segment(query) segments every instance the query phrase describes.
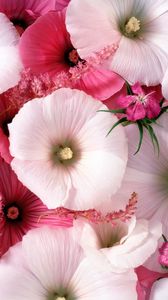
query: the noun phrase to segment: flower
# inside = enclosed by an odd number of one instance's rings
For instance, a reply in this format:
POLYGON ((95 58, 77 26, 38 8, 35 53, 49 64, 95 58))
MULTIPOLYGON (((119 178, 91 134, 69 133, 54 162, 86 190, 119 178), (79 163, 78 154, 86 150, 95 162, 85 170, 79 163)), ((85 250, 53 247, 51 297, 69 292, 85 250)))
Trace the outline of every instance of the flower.
MULTIPOLYGON (((157 95, 155 90, 151 91, 150 92, 146 94, 143 88, 144 87, 141 87, 139 83, 137 83, 131 87, 132 91, 134 94, 133 95, 129 95, 122 97, 122 96, 117 99, 118 107, 121 108, 126 108, 126 113, 125 111, 128 120, 131 121, 136 121, 142 119, 146 117, 150 119, 156 118, 159 114, 161 110, 159 103, 161 100, 161 98, 157 98, 158 95, 157 95)), ((150 90, 152 89, 151 87, 150 90)))
POLYGON ((68 6, 66 22, 68 31, 70 32, 72 43, 77 50, 81 58, 85 58, 93 52, 101 49, 110 43, 119 43, 119 47, 114 56, 108 62, 108 68, 113 71, 119 74, 129 82, 133 84, 138 81, 142 84, 149 85, 156 85, 161 82, 168 63, 168 42, 167 37, 168 33, 168 29, 165 25, 168 17, 168 2, 160 0, 154 1, 136 0, 132 1, 122 0, 123 1, 113 0, 106 1, 102 0, 85 0, 81 2, 80 0, 71 0, 68 6))
POLYGON ((71 226, 71 220, 66 218, 56 218, 53 222, 51 218, 43 220, 39 219, 42 214, 47 212, 47 208, 38 198, 19 182, 15 174, 12 170, 10 166, 1 159, 0 160, 0 257, 13 245, 21 240, 25 233, 32 228, 37 227, 44 223, 45 224, 52 224, 56 225, 59 224, 63 226, 71 226))
POLYGON ((168 119, 167 112, 157 119, 157 123, 153 125, 153 129, 157 137, 159 144, 159 155, 155 152, 148 136, 145 131, 140 152, 135 155, 131 155, 135 152, 136 145, 139 137, 139 132, 135 125, 128 126, 127 130, 127 134, 129 142, 129 157, 127 167, 122 186, 122 192, 126 191, 125 192, 125 196, 129 195, 132 190, 132 185, 138 196, 138 202, 136 214, 138 218, 146 218, 149 220, 151 219, 161 221, 163 225, 163 234, 168 237, 168 225, 167 221, 168 205, 168 184, 167 180, 168 176, 168 165, 167 152, 168 142, 167 125, 168 119))
POLYGON ((50 208, 55 208, 59 206, 64 206, 68 208, 80 210, 96 208, 96 206, 116 192, 120 185, 125 170, 127 159, 127 143, 124 131, 122 127, 118 127, 111 136, 106 136, 110 126, 116 121, 116 117, 97 111, 104 108, 101 102, 95 100, 81 91, 66 89, 60 89, 45 98, 35 99, 25 104, 9 125, 10 139, 10 150, 11 154, 14 158, 12 162, 12 167, 21 181, 31 190, 50 208))
POLYGON ((164 242, 160 248, 159 249, 159 254, 160 252, 159 258, 159 262, 162 266, 167 268, 168 266, 168 242, 164 242))
POLYGON ((38 228, 30 231, 24 238, 22 243, 16 248, 11 249, 0 265, 0 287, 1 295, 5 300, 9 300, 13 297, 18 300, 25 299, 33 299, 44 300, 48 299, 55 300, 67 300, 71 299, 82 300, 92 299, 93 300, 102 299, 111 300, 113 296, 117 300, 123 299, 130 300, 137 300, 136 289, 136 276, 133 270, 129 272, 121 274, 110 273, 109 271, 99 272, 99 268, 92 266, 88 260, 84 258, 84 254, 73 234, 72 229, 66 229, 60 228, 56 229, 46 228, 38 228), (18 253, 20 257, 19 264, 17 260, 18 253))
POLYGON ((18 44, 19 37, 14 27, 8 19, 4 14, 0 13, 0 25, 1 23, 0 30, 0 93, 2 93, 8 89, 16 85, 18 82, 20 78, 20 73, 22 69, 22 66, 19 55, 18 50, 17 44, 18 44))
POLYGON ((24 30, 36 20, 39 16, 44 14, 48 12, 50 10, 54 9, 57 1, 55 0, 49 0, 51 1, 45 0, 11 0, 5 1, 7 0, 1 0, 0 3, 0 12, 4 13, 10 20, 14 25, 18 31, 20 35, 24 32, 24 30))
MULTIPOLYGON (((19 47, 22 61, 25 67, 30 69, 36 75, 47 73, 51 79, 58 78, 63 71, 70 81, 71 87, 83 90, 94 97, 102 100, 106 99, 119 90, 120 90, 124 83, 123 79, 118 75, 113 72, 97 67, 91 67, 83 60, 79 57, 78 53, 71 43, 69 34, 66 29, 65 22, 65 10, 58 12, 53 11, 40 18, 29 28, 25 31, 20 40, 19 47), (41 31, 44 34, 41 36, 41 31)), ((64 84, 66 88, 66 81, 64 84)))
POLYGON ((138 220, 134 217, 129 221, 124 222, 118 221, 115 225, 108 223, 95 224, 91 224, 84 222, 77 221, 76 227, 82 227, 80 234, 80 240, 81 244, 85 251, 86 255, 96 262, 97 266, 99 264, 103 269, 107 267, 107 263, 111 265, 111 269, 116 272, 120 272, 128 270, 137 267, 145 262, 155 251, 157 247, 158 240, 161 236, 162 232, 161 224, 157 222, 150 223, 144 219, 138 220))

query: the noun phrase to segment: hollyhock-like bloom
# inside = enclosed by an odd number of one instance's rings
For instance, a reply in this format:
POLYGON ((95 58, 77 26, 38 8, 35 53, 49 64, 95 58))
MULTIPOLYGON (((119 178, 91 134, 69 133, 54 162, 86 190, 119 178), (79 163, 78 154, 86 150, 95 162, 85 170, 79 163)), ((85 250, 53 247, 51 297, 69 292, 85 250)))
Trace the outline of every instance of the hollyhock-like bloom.
MULTIPOLYGON (((26 28, 30 25, 41 15, 45 14, 49 11, 54 9, 57 8, 57 0, 5 0, 0 0, 0 12, 4 13, 10 20, 14 25, 20 34, 22 34, 26 28)), ((58 10, 60 7, 60 5, 64 5, 64 3, 58 3, 58 10)))
POLYGON ((118 221, 115 226, 111 223, 91 224, 84 222, 77 221, 76 227, 82 228, 80 234, 80 241, 85 251, 86 255, 96 261, 96 264, 100 264, 100 267, 106 268, 107 260, 115 272, 119 272, 133 268, 137 267, 145 262, 156 249, 158 240, 162 233, 161 223, 155 222, 150 223, 145 219, 137 220, 134 216, 130 221, 124 222, 118 221))
POLYGON ((25 31, 20 40, 20 44, 19 45, 22 61, 25 67, 30 69, 34 74, 40 74, 47 73, 52 79, 57 77, 61 72, 65 72, 68 78, 72 78, 71 87, 83 90, 94 97, 103 100, 108 98, 113 94, 120 90, 124 83, 123 79, 118 75, 113 72, 106 70, 101 69, 103 68, 92 66, 88 66, 86 61, 82 60, 79 56, 78 53, 71 43, 69 34, 66 29, 65 22, 65 10, 58 12, 50 12, 40 18, 30 27, 25 31), (82 71, 85 67, 86 71, 82 71), (77 71, 77 75, 73 74, 77 71), (80 68, 82 73, 79 72, 80 68))
POLYGON ((22 70, 22 66, 19 55, 18 50, 18 46, 17 46, 19 39, 18 33, 12 24, 4 14, 0 13, 0 94, 5 91, 11 87, 15 86, 18 82, 20 78, 20 71, 22 70))
POLYGON ((129 195, 133 186, 138 195, 137 216, 139 218, 155 219, 162 222, 163 226, 163 235, 168 236, 168 221, 167 217, 168 209, 168 160, 167 156, 168 146, 168 135, 167 130, 168 116, 166 112, 157 120, 157 124, 153 124, 153 129, 157 137, 159 144, 159 154, 153 150, 153 146, 148 135, 145 131, 144 134, 141 150, 134 156, 135 151, 139 138, 139 133, 137 128, 133 125, 128 126, 127 131, 129 143, 129 158, 126 172, 122 186, 123 193, 126 190, 125 194, 129 195))
POLYGON ((168 60, 168 29, 165 25, 168 17, 168 2, 164 0, 149 1, 143 0, 120 0, 110 0, 106 1, 102 0, 86 0, 82 1, 78 0, 71 0, 67 9, 67 28, 70 33, 73 44, 78 51, 80 56, 84 58, 91 54, 92 52, 97 51, 109 44, 119 42, 119 47, 114 56, 108 62, 109 69, 114 71, 119 74, 128 81, 133 84, 138 82, 148 85, 155 85, 161 82, 162 78, 167 66, 168 60))
POLYGON ((10 150, 13 157, 12 166, 21 181, 31 190, 50 208, 55 208, 59 206, 64 206, 71 209, 77 209, 81 210, 94 208, 114 194, 119 187, 125 170, 127 159, 127 142, 123 128, 119 126, 111 135, 106 136, 111 125, 117 121, 116 117, 106 113, 97 111, 106 108, 103 104, 81 91, 68 89, 60 89, 45 98, 35 99, 25 104, 9 125, 10 137, 10 150))
POLYGON ((163 95, 167 101, 168 99, 168 69, 167 69, 164 75, 162 82, 162 91, 163 95))
POLYGON ((41 202, 37 196, 36 196, 25 187, 19 181, 9 165, 0 158, 0 256, 4 254, 9 248, 11 246, 18 242, 22 239, 23 235, 27 233, 27 231, 42 224, 48 224, 48 223, 56 225, 69 226, 71 225, 71 220, 63 218, 62 219, 58 218, 52 221, 52 218, 44 219, 46 220, 40 219, 41 215, 47 211, 47 207, 41 202))
POLYGON ((23 238, 23 242, 18 246, 11 249, 0 265, 0 287, 1 297, 6 300, 26 300, 30 299, 37 300, 86 300, 90 299, 94 300, 101 299, 111 300, 113 297, 117 300, 137 300, 136 289, 136 276, 133 270, 126 273, 118 274, 108 272, 110 271, 99 272, 99 268, 91 265, 90 261, 84 258, 84 254, 82 250, 74 236, 72 229, 62 229, 40 228, 32 230, 23 238), (16 257, 19 253, 20 260, 18 263, 16 257))
POLYGON ((155 118, 158 116, 161 110, 159 103, 161 100, 161 98, 157 98, 157 94, 156 94, 155 90, 151 91, 147 95, 139 83, 137 83, 131 87, 132 91, 135 94, 133 95, 122 96, 117 99, 118 107, 121 108, 125 108, 126 110, 126 115, 128 120, 130 121, 134 121, 138 120, 143 119, 146 117, 150 119, 155 118))

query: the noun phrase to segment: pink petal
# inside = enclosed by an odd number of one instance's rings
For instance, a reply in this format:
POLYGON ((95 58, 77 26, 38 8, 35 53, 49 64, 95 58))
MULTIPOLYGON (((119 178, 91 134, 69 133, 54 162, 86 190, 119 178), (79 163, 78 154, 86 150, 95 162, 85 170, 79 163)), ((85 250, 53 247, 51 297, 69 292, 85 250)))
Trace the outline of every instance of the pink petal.
POLYGON ((161 108, 158 101, 157 101, 155 97, 151 95, 152 96, 148 96, 146 108, 146 114, 149 119, 156 118, 159 114, 161 110, 161 108))
POLYGON ((126 111, 127 117, 128 120, 133 121, 139 120, 145 118, 146 112, 146 111, 142 103, 137 100, 135 104, 132 104, 128 107, 126 111))
POLYGON ((65 56, 66 51, 73 47, 70 42, 69 35, 66 30, 64 19, 65 12, 50 12, 44 16, 40 18, 30 27, 24 32, 20 40, 19 48, 22 60, 25 67, 29 68, 36 74, 48 72, 52 77, 56 74, 61 71, 65 71, 69 69, 69 66, 66 64, 64 54, 65 56), (43 32, 43 35, 40 33, 43 32))
POLYGON ((9 151, 9 141, 8 139, 4 134, 1 128, 0 129, 0 153, 2 158, 8 163, 10 163, 12 159, 12 157, 9 151))
POLYGON ((59 10, 58 11, 63 9, 63 8, 67 7, 70 1, 71 0, 56 0, 55 3, 56 1, 55 6, 55 10, 59 10))
POLYGON ((96 98, 102 101, 108 98, 117 92, 121 89, 124 83, 124 80, 119 76, 113 72, 99 68, 100 69, 96 68, 90 70, 84 74, 83 75, 79 82, 77 82, 76 87, 77 88, 82 90, 96 98))
POLYGON ((85 58, 90 55, 94 52, 102 49, 109 44, 118 43, 121 37, 121 33, 118 32, 117 23, 117 19, 113 12, 113 2, 109 1, 104 2, 104 0, 92 0, 92 3, 88 0, 82 1, 74 0, 69 3, 67 10, 66 21, 67 29, 71 36, 71 40, 74 46, 78 51, 81 57, 85 58))
POLYGON ((118 108, 125 108, 129 107, 129 105, 135 101, 136 101, 136 96, 120 96, 116 101, 118 105, 118 108))

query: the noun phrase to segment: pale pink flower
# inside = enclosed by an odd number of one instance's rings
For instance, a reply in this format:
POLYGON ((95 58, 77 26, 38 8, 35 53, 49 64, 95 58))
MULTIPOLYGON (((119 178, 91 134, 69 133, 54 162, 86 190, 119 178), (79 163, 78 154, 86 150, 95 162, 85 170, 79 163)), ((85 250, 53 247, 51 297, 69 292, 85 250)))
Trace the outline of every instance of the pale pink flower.
POLYGON ((81 91, 68 89, 60 89, 45 98, 35 99, 25 104, 9 125, 10 137, 10 150, 13 157, 12 166, 21 181, 31 190, 50 208, 55 208, 59 206, 64 206, 71 209, 77 209, 81 210, 94 208, 115 193, 119 187, 125 170, 127 159, 127 142, 123 128, 119 126, 112 134, 107 137, 107 133, 112 125, 117 121, 116 117, 109 114, 97 111, 106 108, 101 102, 95 100, 81 91))
MULTIPOLYGON (((42 17, 24 32, 20 40, 19 47, 22 61, 25 67, 30 69, 36 75, 47 73, 52 80, 63 73, 67 80, 71 78, 71 87, 83 90, 97 99, 103 100, 108 98, 122 88, 124 81, 121 77, 113 72, 107 70, 103 70, 100 66, 89 66, 87 62, 83 60, 79 57, 78 53, 71 42, 69 34, 66 29, 65 22, 65 10, 59 12, 53 11, 42 17), (44 35, 40 35, 42 31, 44 35)), ((66 86, 66 79, 65 81, 65 88, 66 86)))
POLYGON ((22 69, 22 65, 20 59, 18 51, 18 46, 19 36, 16 30, 12 24, 4 14, 0 13, 0 93, 4 92, 5 91, 11 87, 15 86, 18 82, 20 78, 20 73, 22 69))
POLYGON ((0 257, 9 249, 9 247, 22 240, 23 235, 27 233, 27 231, 42 224, 48 224, 48 223, 56 225, 69 226, 72 224, 71 219, 65 218, 55 218, 53 221, 52 218, 40 219, 41 216, 48 211, 46 206, 42 203, 38 197, 31 192, 25 187, 19 181, 9 165, 0 158, 0 257))
POLYGON ((162 222, 163 226, 163 235, 168 236, 168 221, 167 217, 168 209, 168 161, 167 155, 168 147, 168 135, 167 130, 168 116, 165 112, 157 121, 157 123, 152 126, 155 133, 157 137, 159 144, 159 154, 153 150, 153 146, 151 142, 148 134, 144 130, 144 135, 141 150, 134 156, 135 151, 139 138, 139 133, 137 127, 133 125, 128 126, 127 131, 128 138, 129 142, 129 158, 126 172, 122 186, 122 192, 126 191, 125 195, 129 195, 133 186, 138 196, 138 201, 137 210, 136 214, 138 218, 144 218, 157 220, 162 222))
POLYGON ((110 300, 114 298, 117 300, 137 300, 136 285, 136 276, 133 269, 126 273, 119 274, 111 273, 107 270, 101 273, 98 267, 92 265, 90 261, 84 258, 84 254, 75 237, 72 229, 67 229, 59 228, 55 229, 47 228, 33 229, 25 236, 22 243, 10 250, 1 262, 0 267, 0 287, 1 297, 6 300, 31 300, 44 300, 48 299, 55 300, 66 300, 70 299, 83 300, 93 299, 91 300, 103 299, 110 300), (19 254, 20 260, 16 259, 19 254))
MULTIPOLYGON (((168 99, 168 67, 164 75, 162 82, 162 91, 163 95, 167 101, 168 99)), ((168 105, 168 102, 165 103, 168 105)))
POLYGON ((111 269, 116 272, 120 272, 125 271, 129 269, 137 267, 144 263, 155 251, 157 247, 158 240, 161 236, 162 232, 161 224, 157 222, 149 222, 143 219, 138 220, 134 217, 129 221, 123 222, 119 221, 114 225, 110 223, 91 224, 81 221, 76 221, 76 229, 80 231, 79 238, 80 242, 85 251, 86 255, 91 258, 97 265, 99 264, 103 269, 107 267, 107 263, 111 265, 111 269))
MULTIPOLYGON (((118 108, 122 108, 126 109, 125 113, 128 120, 131 121, 135 121, 143 119, 146 117, 150 119, 156 118, 159 114, 161 110, 160 104, 161 98, 158 98, 158 96, 154 89, 148 93, 145 93, 145 91, 142 86, 138 83, 137 83, 131 87, 132 91, 135 94, 131 95, 122 96, 117 99, 116 99, 118 104, 118 108)), ((151 87, 150 90, 152 89, 151 87)))
POLYGON ((142 0, 110 0, 106 1, 102 0, 71 0, 67 9, 67 28, 70 33, 73 44, 78 51, 81 57, 85 58, 93 52, 99 50, 107 45, 114 43, 119 42, 119 47, 114 56, 108 62, 108 68, 119 74, 129 82, 133 84, 138 81, 142 84, 151 85, 155 85, 161 82, 163 76, 168 64, 168 29, 165 25, 168 17, 168 2, 163 0, 150 1, 142 0))

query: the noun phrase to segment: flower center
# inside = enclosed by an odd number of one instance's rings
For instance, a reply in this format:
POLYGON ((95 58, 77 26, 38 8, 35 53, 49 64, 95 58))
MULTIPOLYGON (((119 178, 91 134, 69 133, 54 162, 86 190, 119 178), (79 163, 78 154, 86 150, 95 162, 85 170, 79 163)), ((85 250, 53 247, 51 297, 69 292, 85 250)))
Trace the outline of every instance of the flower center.
POLYGON ((60 149, 57 153, 58 159, 61 161, 69 160, 73 158, 73 152, 70 147, 66 147, 64 148, 60 148, 60 149))
POLYGON ((72 49, 74 50, 70 51, 68 55, 69 61, 75 64, 77 64, 79 59, 79 56, 76 49, 72 49))
POLYGON ((20 213, 18 207, 14 206, 12 206, 8 208, 7 211, 6 215, 8 219, 14 220, 18 219, 20 213))
POLYGON ((59 297, 55 298, 55 300, 66 300, 66 298, 64 297, 59 297))
POLYGON ((129 33, 134 33, 140 30, 140 20, 139 20, 136 18, 135 17, 131 17, 125 26, 125 29, 126 33, 131 34, 129 33))

